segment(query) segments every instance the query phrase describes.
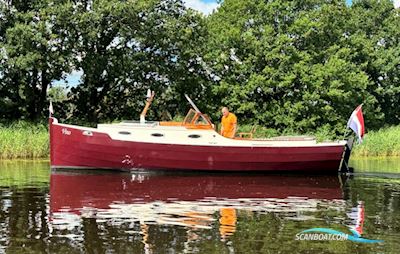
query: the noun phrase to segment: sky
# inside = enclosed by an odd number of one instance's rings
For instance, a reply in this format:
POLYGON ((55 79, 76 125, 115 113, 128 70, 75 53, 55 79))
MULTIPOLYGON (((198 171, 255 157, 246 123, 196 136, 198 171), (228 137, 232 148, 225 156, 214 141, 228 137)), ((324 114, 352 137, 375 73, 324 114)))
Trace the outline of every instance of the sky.
MULTIPOLYGON (((219 5, 216 0, 183 0, 186 6, 201 12, 207 15, 209 14, 219 6, 219 5)), ((81 71, 73 71, 72 73, 67 76, 67 81, 70 86, 73 86, 78 84, 81 77, 82 73, 81 71)), ((393 0, 395 8, 399 8, 400 6, 400 0, 393 0)), ((57 81, 53 83, 56 84, 62 84, 65 82, 63 81, 57 81)), ((346 0, 347 4, 351 4, 352 0, 346 0)))
POLYGON ((199 11, 207 15, 208 14, 209 14, 215 9, 219 6, 219 5, 216 0, 183 0, 186 6, 199 11))
MULTIPOLYGON (((208 14, 209 14, 215 9, 218 7, 217 1, 215 0, 183 0, 186 6, 192 8, 201 12, 207 15, 208 14)), ((398 8, 400 7, 400 0, 393 0, 394 4, 395 7, 398 8)), ((352 0, 346 0, 347 4, 351 4, 352 0)))

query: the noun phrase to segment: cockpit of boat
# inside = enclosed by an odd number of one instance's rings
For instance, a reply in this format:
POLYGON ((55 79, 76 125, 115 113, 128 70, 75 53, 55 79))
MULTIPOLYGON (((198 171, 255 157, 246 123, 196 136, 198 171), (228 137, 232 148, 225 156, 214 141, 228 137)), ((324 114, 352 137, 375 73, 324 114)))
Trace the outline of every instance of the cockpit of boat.
MULTIPOLYGON (((161 126, 180 126, 184 127, 188 129, 214 129, 214 125, 211 121, 208 115, 202 113, 190 98, 185 94, 185 96, 192 108, 188 112, 185 117, 183 121, 180 122, 176 121, 164 121, 157 123, 161 126)), ((145 123, 144 119, 147 111, 154 97, 154 92, 148 91, 148 99, 145 107, 141 115, 141 123, 145 123)))
POLYGON ((160 122, 159 125, 162 126, 181 126, 185 127, 189 129, 214 129, 214 125, 212 123, 210 119, 206 114, 202 114, 201 112, 198 112, 194 109, 190 109, 182 122, 174 122, 170 121, 160 122))

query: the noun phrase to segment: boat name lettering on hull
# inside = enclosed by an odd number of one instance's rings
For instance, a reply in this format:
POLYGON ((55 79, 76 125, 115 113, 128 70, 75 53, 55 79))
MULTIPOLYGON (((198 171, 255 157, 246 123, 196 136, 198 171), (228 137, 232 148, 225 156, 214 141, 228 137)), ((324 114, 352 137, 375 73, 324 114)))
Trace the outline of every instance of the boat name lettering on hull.
POLYGON ((62 134, 65 135, 71 135, 71 131, 65 128, 62 129, 62 134))

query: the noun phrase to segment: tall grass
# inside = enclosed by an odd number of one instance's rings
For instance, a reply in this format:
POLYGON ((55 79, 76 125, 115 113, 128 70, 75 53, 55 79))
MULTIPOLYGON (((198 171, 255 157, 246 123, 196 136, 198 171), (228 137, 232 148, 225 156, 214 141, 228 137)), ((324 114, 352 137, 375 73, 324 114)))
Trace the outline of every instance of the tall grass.
POLYGON ((49 158, 49 137, 48 133, 47 126, 43 124, 35 124, 23 121, 19 121, 11 124, 4 125, 0 125, 0 159, 28 159, 49 158))
POLYGON ((356 145, 353 152, 353 156, 376 156, 374 157, 383 156, 400 156, 400 126, 395 126, 393 127, 383 128, 377 131, 372 131, 366 134, 363 141, 361 145, 356 145))

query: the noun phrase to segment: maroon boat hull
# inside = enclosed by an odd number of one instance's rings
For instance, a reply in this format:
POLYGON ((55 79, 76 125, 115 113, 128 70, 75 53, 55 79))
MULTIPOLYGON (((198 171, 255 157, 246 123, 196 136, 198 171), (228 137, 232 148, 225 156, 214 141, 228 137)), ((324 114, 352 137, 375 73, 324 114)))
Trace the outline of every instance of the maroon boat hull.
POLYGON ((333 173, 338 171, 344 149, 344 145, 313 147, 235 147, 182 145, 135 142, 112 140, 108 134, 93 131, 91 136, 84 136, 81 129, 68 127, 68 136, 63 133, 64 126, 52 123, 54 119, 50 118, 50 129, 51 167, 56 168, 98 168, 121 169, 137 169, 190 170, 231 171, 310 171, 322 173, 333 173))

